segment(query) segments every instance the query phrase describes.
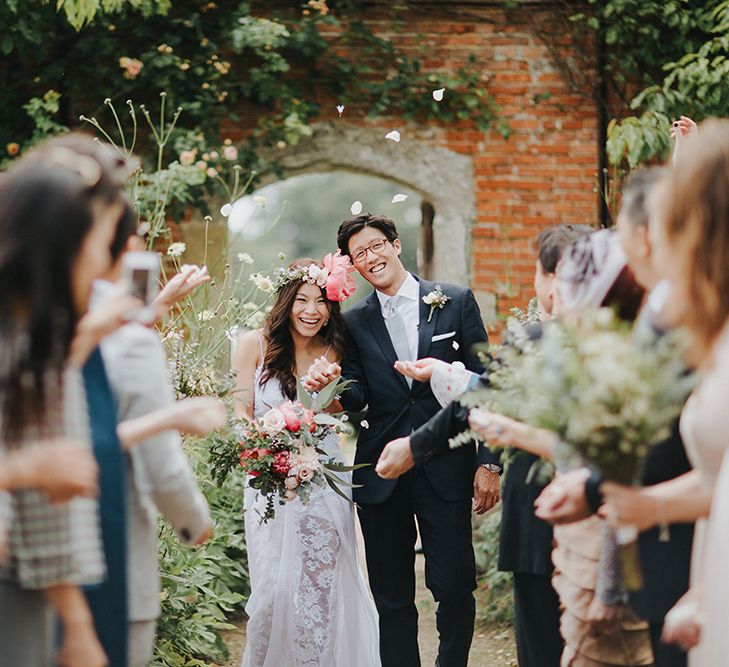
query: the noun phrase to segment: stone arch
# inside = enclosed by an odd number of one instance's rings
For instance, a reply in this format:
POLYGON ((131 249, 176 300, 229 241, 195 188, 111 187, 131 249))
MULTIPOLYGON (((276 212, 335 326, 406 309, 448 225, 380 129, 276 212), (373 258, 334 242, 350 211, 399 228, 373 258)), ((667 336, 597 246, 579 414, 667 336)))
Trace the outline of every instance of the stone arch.
MULTIPOLYGON (((436 279, 465 285, 469 283, 470 253, 470 229, 475 219, 475 194, 472 161, 470 157, 408 137, 405 133, 399 144, 383 138, 386 132, 382 129, 359 127, 338 122, 326 122, 314 126, 312 136, 304 139, 296 146, 280 151, 273 151, 263 158, 276 162, 285 178, 307 172, 343 170, 371 175, 401 183, 418 192, 434 208, 433 231, 433 274, 436 279)), ((275 176, 269 175, 261 181, 264 185, 277 180, 275 176)))

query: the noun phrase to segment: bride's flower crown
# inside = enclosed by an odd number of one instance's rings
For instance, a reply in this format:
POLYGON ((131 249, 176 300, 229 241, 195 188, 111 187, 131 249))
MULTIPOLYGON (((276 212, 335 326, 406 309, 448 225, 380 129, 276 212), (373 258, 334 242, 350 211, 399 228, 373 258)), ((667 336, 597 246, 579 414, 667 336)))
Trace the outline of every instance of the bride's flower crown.
POLYGON ((251 275, 251 279, 261 291, 278 293, 285 285, 295 281, 302 281, 319 287, 325 290, 327 298, 331 301, 343 302, 356 291, 356 284, 351 274, 355 270, 349 258, 337 250, 336 253, 329 253, 322 259, 323 267, 313 263, 307 266, 278 269, 271 278, 261 274, 251 275))

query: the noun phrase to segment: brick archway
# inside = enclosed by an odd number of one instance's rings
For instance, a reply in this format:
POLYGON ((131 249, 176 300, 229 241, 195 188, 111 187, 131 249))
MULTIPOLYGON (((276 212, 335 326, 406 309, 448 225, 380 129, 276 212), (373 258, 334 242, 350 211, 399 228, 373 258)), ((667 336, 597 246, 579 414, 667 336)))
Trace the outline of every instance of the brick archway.
MULTIPOLYGON (((432 270, 434 279, 461 284, 470 284, 470 232, 475 216, 475 186, 471 158, 409 136, 404 131, 400 142, 396 143, 384 138, 387 130, 359 127, 337 122, 316 124, 312 136, 303 140, 296 146, 283 151, 275 151, 263 157, 276 162, 286 177, 314 171, 343 170, 375 176, 401 183, 418 192, 434 208, 433 233, 433 257, 432 270)), ((270 174, 261 184, 267 184, 278 179, 270 174)))

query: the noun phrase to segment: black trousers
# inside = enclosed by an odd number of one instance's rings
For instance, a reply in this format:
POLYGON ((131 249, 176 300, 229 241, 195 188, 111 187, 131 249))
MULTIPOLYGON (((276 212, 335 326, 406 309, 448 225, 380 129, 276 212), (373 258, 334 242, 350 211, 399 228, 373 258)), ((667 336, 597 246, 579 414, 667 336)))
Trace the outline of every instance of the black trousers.
POLYGON ((391 496, 382 504, 360 505, 359 516, 364 538, 369 582, 379 614, 381 667, 419 667, 421 663, 417 641, 418 615, 415 603, 415 564, 416 518, 420 533, 425 561, 425 582, 437 602, 436 623, 440 638, 438 660, 439 667, 466 667, 474 629, 475 603, 473 592, 476 586, 474 557, 471 533, 471 500, 445 501, 437 495, 422 469, 414 469, 399 479, 391 496))
POLYGON ((519 667, 559 667, 564 644, 560 632, 560 618, 559 599, 551 584, 551 577, 536 574, 514 573, 515 625, 519 667))
POLYGON ((663 643, 661 639, 663 628, 663 622, 654 623, 652 621, 649 626, 651 645, 653 650, 655 667, 687 667, 687 654, 676 645, 663 643))

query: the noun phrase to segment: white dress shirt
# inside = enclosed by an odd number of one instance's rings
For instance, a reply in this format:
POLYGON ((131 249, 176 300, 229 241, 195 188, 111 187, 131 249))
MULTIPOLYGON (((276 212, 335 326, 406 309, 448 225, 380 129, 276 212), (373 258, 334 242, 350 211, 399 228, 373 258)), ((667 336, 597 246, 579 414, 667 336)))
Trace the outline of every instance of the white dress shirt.
MULTIPOLYGON (((419 303, 420 287, 418 281, 408 272, 407 277, 403 283, 395 296, 400 297, 399 301, 398 310, 405 324, 409 346, 411 353, 411 359, 416 360, 418 356, 419 303)), ((384 319, 387 320, 387 310, 385 306, 393 297, 376 290, 384 319)))

